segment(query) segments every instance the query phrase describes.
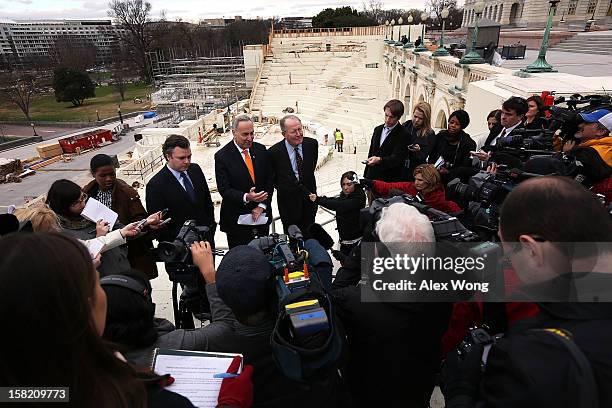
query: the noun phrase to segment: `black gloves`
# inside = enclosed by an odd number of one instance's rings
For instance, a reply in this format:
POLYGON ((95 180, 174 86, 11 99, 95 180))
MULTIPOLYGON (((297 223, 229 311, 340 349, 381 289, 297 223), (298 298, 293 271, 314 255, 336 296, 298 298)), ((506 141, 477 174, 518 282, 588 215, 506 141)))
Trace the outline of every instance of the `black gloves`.
POLYGON ((456 349, 449 353, 441 371, 441 388, 445 398, 447 408, 460 408, 474 407, 477 397, 482 374, 481 361, 484 348, 482 344, 474 344, 466 356, 462 359, 456 349))

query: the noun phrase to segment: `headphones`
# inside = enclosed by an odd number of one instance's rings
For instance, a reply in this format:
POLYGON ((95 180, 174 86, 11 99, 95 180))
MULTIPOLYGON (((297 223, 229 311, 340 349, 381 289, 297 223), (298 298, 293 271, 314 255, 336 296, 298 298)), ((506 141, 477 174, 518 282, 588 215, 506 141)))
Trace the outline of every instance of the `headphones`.
POLYGON ((151 294, 148 288, 143 284, 135 279, 128 276, 122 275, 109 275, 100 279, 100 286, 115 286, 122 287, 137 293, 144 297, 146 300, 151 301, 151 294))

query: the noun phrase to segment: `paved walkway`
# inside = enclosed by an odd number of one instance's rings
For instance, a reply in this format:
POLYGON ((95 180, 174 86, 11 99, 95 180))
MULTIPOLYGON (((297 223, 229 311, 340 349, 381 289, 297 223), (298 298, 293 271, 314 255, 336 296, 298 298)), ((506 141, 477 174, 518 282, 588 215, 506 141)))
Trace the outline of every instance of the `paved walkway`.
MULTIPOLYGON (((612 76, 612 51, 607 55, 600 55, 581 53, 577 53, 549 50, 546 56, 547 62, 560 72, 588 77, 612 76)), ((537 59, 539 51, 533 50, 527 50, 525 59, 508 60, 504 60, 503 68, 514 69, 518 69, 523 68, 530 64, 537 59)))

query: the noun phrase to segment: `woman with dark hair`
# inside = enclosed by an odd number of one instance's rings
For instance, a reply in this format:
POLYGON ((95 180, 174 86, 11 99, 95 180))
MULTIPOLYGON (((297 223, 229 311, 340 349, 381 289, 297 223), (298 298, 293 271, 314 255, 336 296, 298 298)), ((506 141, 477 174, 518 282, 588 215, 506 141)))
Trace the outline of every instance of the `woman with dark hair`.
POLYGON ((445 184, 449 181, 457 177, 463 178, 461 176, 467 169, 472 167, 472 161, 470 152, 476 150, 476 142, 463 130, 469 125, 470 121, 468 113, 463 110, 456 110, 449 117, 447 129, 439 132, 436 136, 435 142, 428 159, 428 163, 434 164, 442 176, 442 179, 445 184))
POLYGON ((71 238, 57 234, 15 234, 0 240, 0 252, 3 258, 0 267, 0 320, 4 327, 14 328, 0 338, 0 384, 11 387, 69 387, 69 406, 82 408, 95 407, 131 408, 136 407, 193 407, 186 398, 163 389, 167 378, 148 373, 138 373, 126 363, 120 354, 114 352, 100 337, 104 330, 106 313, 106 296, 100 285, 98 275, 84 246, 71 238), (24 302, 24 293, 28 293, 28 300, 24 302))
MULTIPOLYGON (((89 197, 80 188, 76 183, 65 179, 59 179, 52 184, 47 194, 46 204, 54 211, 58 218, 62 232, 75 238, 86 241, 108 233, 108 226, 102 220, 95 223, 84 218, 81 214, 89 197)), ((122 247, 116 247, 103 252, 101 259, 101 265, 97 268, 102 276, 121 273, 130 269, 130 265, 127 256, 127 250, 122 247)), ((148 225, 159 225, 160 215, 156 214, 149 217, 148 225)), ((115 222, 114 229, 120 229, 124 226, 119 222, 115 222)))
POLYGON ((437 169, 431 164, 424 164, 416 167, 414 171, 414 182, 393 182, 389 183, 377 180, 362 180, 362 183, 370 185, 374 192, 384 197, 390 195, 394 189, 413 196, 419 196, 423 199, 424 203, 433 208, 448 213, 456 213, 462 210, 455 202, 446 200, 444 187, 441 182, 441 176, 437 169))
POLYGON ((490 112, 487 116, 487 124, 488 128, 491 133, 496 131, 496 134, 500 132, 501 130, 501 111, 502 110, 498 109, 490 112))
POLYGON ((310 200, 323 207, 336 211, 336 219, 340 242, 340 251, 345 255, 349 255, 352 249, 359 244, 362 236, 362 232, 360 228, 360 210, 364 208, 366 204, 366 197, 362 187, 359 183, 357 174, 351 170, 342 174, 340 182, 342 191, 338 197, 332 197, 318 196, 315 194, 310 194, 310 200))
POLYGON ((528 110, 525 116, 525 120, 523 124, 527 130, 540 130, 548 127, 548 122, 545 117, 544 104, 540 96, 532 96, 526 99, 528 106, 528 110))
MULTIPOLYGON (((105 154, 97 154, 90 160, 90 170, 94 179, 84 187, 83 191, 117 213, 119 222, 125 225, 142 220, 147 217, 147 213, 140 199, 138 192, 122 180, 116 178, 115 166, 111 157, 105 154)), ((152 243, 150 238, 142 237, 137 240, 128 241, 128 259, 131 267, 144 272, 150 280, 158 276, 157 267, 150 250, 152 243)))

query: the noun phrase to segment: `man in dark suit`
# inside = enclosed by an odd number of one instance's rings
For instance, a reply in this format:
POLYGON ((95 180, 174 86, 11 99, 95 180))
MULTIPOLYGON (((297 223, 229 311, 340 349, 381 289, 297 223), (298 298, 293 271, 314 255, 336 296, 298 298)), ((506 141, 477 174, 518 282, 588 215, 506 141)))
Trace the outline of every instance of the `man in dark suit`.
POLYGON ((290 225, 295 224, 301 229, 303 233, 307 233, 308 227, 314 223, 317 207, 309 198, 309 193, 316 193, 316 181, 314 173, 318 157, 318 143, 315 139, 304 137, 300 119, 294 115, 285 115, 280 122, 281 131, 285 139, 272 146, 268 151, 274 174, 274 186, 277 190, 277 202, 282 223, 285 233, 290 225))
POLYGON ((146 201, 148 213, 153 213, 168 208, 168 213, 165 218, 172 218, 165 229, 160 233, 159 241, 173 241, 185 221, 192 219, 196 221, 196 225, 209 227, 210 231, 205 238, 212 244, 214 243, 214 233, 216 225, 214 218, 214 209, 206 179, 199 165, 191 162, 191 153, 189 139, 179 135, 172 135, 167 138, 162 147, 167 163, 148 183, 146 187, 146 201))
POLYGON ((253 141, 254 135, 254 128, 252 120, 246 115, 239 115, 234 119, 233 128, 233 139, 215 154, 215 170, 218 189, 223 199, 221 204, 220 227, 222 231, 226 232, 229 247, 248 244, 255 236, 267 236, 272 216, 271 199, 273 191, 272 174, 268 153, 264 145, 253 141), (248 213, 252 222, 256 221, 264 214, 269 219, 266 223, 258 226, 238 224, 238 217, 248 213))
POLYGON ((376 127, 374 130, 369 150, 368 157, 364 174, 364 178, 375 180, 381 180, 387 182, 401 181, 403 172, 404 163, 408 154, 407 145, 409 138, 404 127, 398 122, 404 112, 404 107, 401 101, 397 100, 391 100, 384 105, 385 123, 376 127))
MULTIPOLYGON (((196 164, 191 162, 191 153, 189 140, 182 135, 172 135, 167 138, 162 147, 163 154, 168 163, 146 185, 146 201, 148 213, 152 213, 168 208, 168 213, 165 218, 172 218, 165 229, 161 229, 158 237, 159 241, 174 241, 185 220, 195 220, 197 226, 204 226, 210 228, 204 237, 213 247, 216 226, 214 218, 214 207, 206 180, 201 168, 196 164)), ((194 313, 199 320, 209 319, 210 308, 202 280, 195 284, 185 285, 181 300, 190 312, 194 313)), ((182 328, 190 328, 189 325, 182 328)))

